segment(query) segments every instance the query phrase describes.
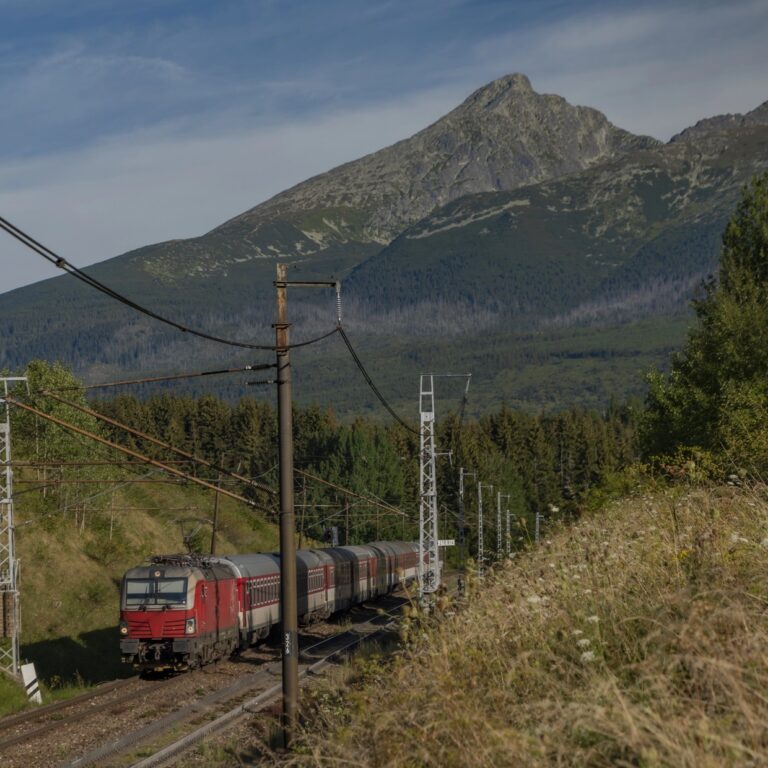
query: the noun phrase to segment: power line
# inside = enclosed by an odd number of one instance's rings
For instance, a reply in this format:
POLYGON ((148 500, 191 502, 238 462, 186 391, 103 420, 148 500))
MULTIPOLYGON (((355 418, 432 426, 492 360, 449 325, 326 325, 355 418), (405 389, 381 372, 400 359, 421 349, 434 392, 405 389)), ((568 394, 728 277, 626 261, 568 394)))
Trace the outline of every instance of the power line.
POLYGON ((379 507, 389 512, 397 514, 407 518, 407 515, 397 508, 385 502, 375 500, 349 489, 333 483, 311 473, 299 469, 295 469, 295 473, 303 476, 339 491, 349 496, 355 497, 363 501, 372 506, 379 507))
POLYGON ((57 392, 90 390, 140 384, 156 383, 208 376, 263 370, 274 368, 276 364, 260 364, 258 365, 248 365, 236 368, 223 369, 176 374, 110 382, 98 384, 72 386, 68 387, 58 387, 51 390, 57 392))
POLYGON ((235 499, 255 508, 263 510, 273 514, 274 510, 269 509, 251 500, 230 491, 181 471, 124 446, 120 445, 33 407, 13 398, 6 398, 8 403, 52 422, 59 426, 143 461, 177 477, 181 477, 191 482, 235 499))
MULTIPOLYGON (((21 243, 51 263, 87 285, 120 303, 136 311, 184 333, 210 341, 230 346, 254 350, 275 351, 276 347, 272 345, 260 345, 224 338, 198 330, 166 317, 142 305, 123 295, 91 276, 62 257, 4 218, 0 216, 0 227, 21 243)), ((310 345, 327 338, 338 331, 335 329, 318 337, 299 343, 294 344, 289 348, 295 348, 310 345)))
POLYGON ((368 385, 385 408, 396 421, 402 425, 405 429, 414 434, 420 435, 420 432, 409 425, 401 418, 384 397, 369 375, 362 362, 355 351, 346 333, 340 324, 337 329, 349 351, 353 359, 368 385))
POLYGON ((129 426, 87 407, 48 391, 43 391, 42 394, 47 397, 101 421, 172 452, 194 462, 215 470, 271 495, 276 495, 276 491, 269 486, 265 484, 226 469, 206 460, 129 426))

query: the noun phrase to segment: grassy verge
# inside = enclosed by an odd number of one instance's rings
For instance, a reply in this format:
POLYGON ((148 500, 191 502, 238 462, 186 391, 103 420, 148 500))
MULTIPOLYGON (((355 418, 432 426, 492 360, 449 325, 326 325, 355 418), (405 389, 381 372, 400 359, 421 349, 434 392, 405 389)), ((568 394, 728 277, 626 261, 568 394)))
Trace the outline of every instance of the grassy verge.
POLYGON ((765 490, 676 490, 616 502, 567 529, 552 533, 537 550, 522 554, 473 588, 473 599, 467 610, 450 612, 434 625, 410 624, 410 649, 385 668, 368 664, 360 682, 337 691, 319 690, 306 710, 308 724, 291 764, 328 766, 353 763, 371 766, 625 766, 754 766, 768 764, 768 599, 768 495, 765 490))
MULTIPOLYGON (((92 504, 51 503, 39 494, 20 496, 17 505, 17 546, 21 564, 22 625, 21 650, 23 661, 35 662, 45 703, 79 694, 91 685, 133 673, 120 663, 118 631, 120 581, 124 572, 153 554, 185 551, 179 519, 186 519, 187 530, 196 526, 188 520, 211 518, 212 494, 187 486, 128 486, 115 488, 95 486, 92 504)), ((262 514, 223 496, 219 509, 218 554, 273 550, 277 544, 277 530, 262 514)), ((23 708, 27 701, 17 683, 0 676, 0 716, 23 708)), ((202 526, 199 536, 204 547, 209 543, 210 527, 202 526)))

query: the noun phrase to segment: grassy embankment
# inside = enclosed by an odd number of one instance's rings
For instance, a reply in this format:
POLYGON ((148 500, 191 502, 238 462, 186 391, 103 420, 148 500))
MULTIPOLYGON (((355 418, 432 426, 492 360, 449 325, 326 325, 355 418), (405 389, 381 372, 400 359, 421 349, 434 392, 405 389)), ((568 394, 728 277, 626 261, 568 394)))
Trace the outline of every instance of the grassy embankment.
MULTIPOLYGON (((38 492, 19 496, 16 505, 18 555, 22 563, 21 581, 22 603, 22 655, 25 661, 33 661, 43 684, 43 694, 46 701, 75 694, 84 687, 131 672, 120 664, 117 627, 119 611, 119 585, 123 573, 152 554, 184 551, 179 518, 211 518, 213 493, 183 485, 136 485, 122 487, 94 486, 95 499, 88 505, 67 509, 65 501, 51 510, 38 492)), ((217 553, 275 550, 277 544, 277 528, 264 520, 264 515, 222 495, 217 553)), ((25 697, 18 686, 0 675, 0 716, 25 706, 25 697)), ((204 525, 198 535, 204 545, 210 541, 210 528, 204 525)), ((194 524, 187 523, 186 530, 194 529, 194 524)))
POLYGON ((384 667, 369 660, 354 666, 346 687, 320 689, 307 709, 308 729, 291 764, 391 766, 604 766, 755 766, 768 764, 768 495, 765 488, 748 491, 719 487, 711 490, 677 489, 639 495, 614 503, 569 528, 549 532, 540 548, 521 554, 487 578, 481 592, 474 583, 470 606, 429 627, 413 622, 407 630, 413 638, 406 652, 384 667))

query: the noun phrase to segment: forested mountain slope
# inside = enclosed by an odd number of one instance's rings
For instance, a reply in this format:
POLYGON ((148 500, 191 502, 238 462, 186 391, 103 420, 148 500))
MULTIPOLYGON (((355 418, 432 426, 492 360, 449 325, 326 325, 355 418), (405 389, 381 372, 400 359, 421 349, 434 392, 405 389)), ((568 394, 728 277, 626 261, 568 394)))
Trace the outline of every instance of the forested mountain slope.
MULTIPOLYGON (((509 75, 481 88, 448 115, 409 139, 307 181, 234 218, 200 238, 151 245, 88 268, 95 277, 162 313, 209 331, 249 341, 270 343, 275 262, 288 262, 296 278, 343 278, 345 321, 365 349, 373 373, 399 383, 415 377, 426 360, 436 369, 495 361, 486 397, 541 408, 574 401, 594 405, 637 390, 638 374, 660 360, 681 335, 688 300, 695 284, 713 269, 723 223, 731 213, 742 184, 768 165, 768 113, 765 105, 744 116, 724 116, 703 121, 666 144, 618 129, 594 109, 570 106, 562 97, 537 94, 523 75, 509 75), (546 394, 527 388, 514 361, 531 356, 558 361, 560 389, 546 394), (583 347, 583 333, 594 334, 590 354, 624 359, 618 371, 569 363, 575 334, 583 347), (611 330, 626 322, 653 323, 641 349, 616 346, 611 330), (422 341, 419 352, 402 345, 415 336, 422 341)), ((148 372, 254 360, 209 343, 196 342, 136 314, 64 276, 0 296, 0 367, 21 368, 32 357, 64 360, 90 381, 148 372)), ((363 388, 341 394, 334 373, 349 362, 343 349, 331 346, 321 352, 307 351, 298 398, 328 402, 345 411, 367 406, 363 388)), ((296 339, 328 330, 335 319, 333 299, 295 292, 290 299, 296 339)), ((226 390, 233 397, 245 391, 240 383, 226 390)), ((393 398, 411 397, 395 388, 393 398)))

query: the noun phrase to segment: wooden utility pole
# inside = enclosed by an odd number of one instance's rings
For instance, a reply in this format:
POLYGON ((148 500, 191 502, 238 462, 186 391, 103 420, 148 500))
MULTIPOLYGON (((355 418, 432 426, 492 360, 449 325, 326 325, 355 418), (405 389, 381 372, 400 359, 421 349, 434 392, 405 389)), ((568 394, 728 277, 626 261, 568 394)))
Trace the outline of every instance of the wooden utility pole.
POLYGON ((302 499, 300 523, 299 542, 299 549, 302 549, 305 531, 305 520, 307 504, 307 498, 306 477, 302 475, 302 499))
POLYGON ((288 747, 295 728, 298 702, 297 589, 295 532, 292 408, 292 389, 289 342, 289 324, 287 320, 287 298, 286 265, 278 264, 275 286, 277 303, 276 344, 279 451, 280 541, 282 650, 283 714, 284 747, 288 747))
POLYGON ((285 264, 277 264, 275 287, 276 291, 277 319, 275 324, 276 338, 279 462, 280 532, 281 614, 282 636, 283 739, 285 748, 289 746, 296 727, 298 703, 298 627, 297 604, 296 529, 294 498, 293 433, 292 418, 292 380, 290 358, 289 323, 287 319, 287 287, 292 286, 315 287, 332 287, 336 289, 338 310, 340 315, 340 283, 325 281, 287 281, 285 264))

